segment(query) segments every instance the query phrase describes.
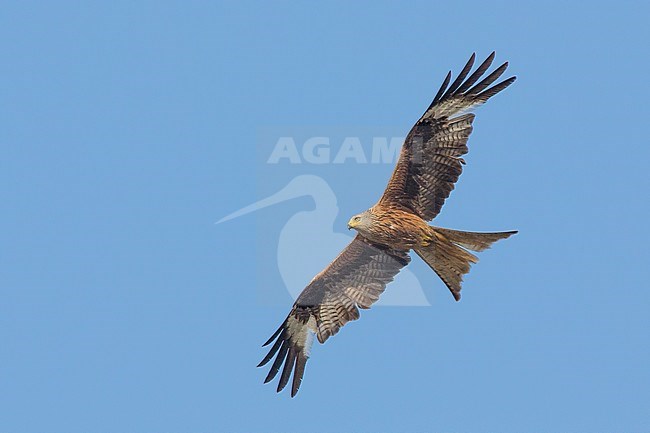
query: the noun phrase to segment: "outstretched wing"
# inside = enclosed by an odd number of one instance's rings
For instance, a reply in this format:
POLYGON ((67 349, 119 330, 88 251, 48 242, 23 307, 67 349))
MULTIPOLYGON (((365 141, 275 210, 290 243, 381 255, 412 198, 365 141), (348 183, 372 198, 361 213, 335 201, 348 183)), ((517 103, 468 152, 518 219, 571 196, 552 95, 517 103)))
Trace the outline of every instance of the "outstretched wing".
POLYGON ((382 198, 380 204, 402 207, 414 212, 425 220, 432 220, 440 211, 445 201, 449 196, 462 171, 462 165, 466 162, 460 157, 468 152, 467 141, 472 131, 473 114, 467 112, 477 106, 484 103, 491 97, 503 90, 515 81, 516 77, 511 77, 490 87, 506 70, 508 63, 503 64, 479 82, 477 82, 490 67, 495 56, 494 52, 466 79, 474 63, 475 54, 473 54, 459 75, 448 88, 452 73, 449 72, 430 106, 410 131, 403 146, 399 160, 382 198))
POLYGON ((265 384, 272 380, 283 367, 277 389, 278 393, 286 386, 293 371, 291 397, 295 396, 300 386, 314 335, 322 344, 349 321, 359 319, 359 308, 366 309, 376 302, 386 286, 394 277, 410 260, 408 252, 393 250, 387 247, 373 244, 358 234, 332 263, 314 278, 298 297, 286 320, 264 345, 274 343, 267 355, 257 367, 265 366, 275 355, 275 359, 265 380, 265 384))

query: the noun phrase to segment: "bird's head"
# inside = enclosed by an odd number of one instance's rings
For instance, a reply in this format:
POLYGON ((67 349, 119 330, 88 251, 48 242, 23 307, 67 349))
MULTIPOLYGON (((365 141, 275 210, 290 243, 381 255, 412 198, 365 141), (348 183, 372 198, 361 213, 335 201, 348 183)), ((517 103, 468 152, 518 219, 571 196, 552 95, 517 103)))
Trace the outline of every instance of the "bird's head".
POLYGON ((371 223, 372 215, 367 211, 363 212, 363 213, 353 216, 349 221, 347 225, 349 229, 354 229, 360 232, 366 231, 369 227, 371 223))

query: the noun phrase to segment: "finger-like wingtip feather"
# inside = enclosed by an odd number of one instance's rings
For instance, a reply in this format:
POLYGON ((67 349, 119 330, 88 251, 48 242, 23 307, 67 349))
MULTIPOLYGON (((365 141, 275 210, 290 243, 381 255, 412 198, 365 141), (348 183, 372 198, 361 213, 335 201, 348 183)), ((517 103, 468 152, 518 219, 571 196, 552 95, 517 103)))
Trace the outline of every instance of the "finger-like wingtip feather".
POLYGON ((462 83, 465 78, 470 71, 474 63, 475 59, 475 53, 472 53, 470 58, 458 76, 451 85, 442 97, 442 99, 446 99, 449 95, 453 94, 462 83))
POLYGON ((257 367, 261 367, 268 363, 272 357, 276 354, 282 344, 284 340, 284 337, 286 333, 285 329, 279 336, 275 343, 264 358, 257 366, 257 367))
POLYGON ((451 79, 451 71, 449 71, 447 75, 432 102, 428 108, 429 109, 435 105, 441 98, 447 87, 451 79))
POLYGON ((273 341, 274 341, 283 329, 285 324, 283 323, 273 334, 262 346, 263 347, 267 346, 268 345, 273 341))
POLYGON ((306 364, 308 357, 300 350, 297 355, 293 377, 291 393, 292 398, 296 395, 300 387, 304 373, 306 364))
POLYGON ((508 66, 508 62, 505 62, 501 65, 466 93, 469 95, 476 95, 484 90, 495 81, 504 73, 508 66))
POLYGON ((463 93, 468 89, 488 70, 492 63, 495 57, 495 51, 493 51, 470 76, 457 90, 457 93, 463 93))
POLYGON ((278 372, 282 364, 286 357, 287 352, 289 348, 287 341, 284 339, 281 347, 271 368, 264 381, 264 383, 267 383, 274 379, 278 372))
POLYGON ((503 90, 512 84, 516 80, 516 76, 507 79, 491 87, 475 96, 476 99, 482 102, 486 101, 490 98, 503 90))
POLYGON ((281 392, 287 384, 291 375, 294 365, 296 358, 296 351, 295 347, 291 347, 287 356, 284 366, 277 388, 277 392, 281 392))

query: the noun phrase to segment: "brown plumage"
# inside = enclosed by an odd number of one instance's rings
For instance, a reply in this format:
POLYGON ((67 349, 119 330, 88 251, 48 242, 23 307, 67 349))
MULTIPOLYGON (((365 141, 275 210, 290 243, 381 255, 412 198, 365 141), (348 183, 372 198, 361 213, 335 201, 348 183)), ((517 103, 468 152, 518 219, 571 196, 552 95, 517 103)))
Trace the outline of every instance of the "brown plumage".
POLYGON ((259 367, 276 357, 264 382, 270 382, 282 368, 277 390, 281 391, 288 383, 293 373, 291 396, 295 396, 301 383, 313 336, 322 344, 348 322, 359 318, 359 308, 366 309, 376 302, 386 286, 410 260, 409 251, 414 250, 444 282, 456 300, 460 299, 462 278, 479 259, 467 250, 484 251, 495 241, 508 237, 517 232, 479 233, 458 231, 431 226, 427 224, 439 213, 460 175, 464 164, 462 156, 468 152, 467 144, 475 115, 467 112, 514 83, 514 76, 489 87, 503 74, 509 64, 504 63, 483 79, 494 58, 494 52, 468 77, 476 58, 473 54, 457 78, 449 85, 452 76, 449 72, 431 104, 409 133, 402 148, 399 160, 384 192, 378 203, 366 211, 351 218, 348 227, 357 230, 358 234, 333 262, 313 279, 299 296, 285 321, 264 345, 274 343, 259 367))

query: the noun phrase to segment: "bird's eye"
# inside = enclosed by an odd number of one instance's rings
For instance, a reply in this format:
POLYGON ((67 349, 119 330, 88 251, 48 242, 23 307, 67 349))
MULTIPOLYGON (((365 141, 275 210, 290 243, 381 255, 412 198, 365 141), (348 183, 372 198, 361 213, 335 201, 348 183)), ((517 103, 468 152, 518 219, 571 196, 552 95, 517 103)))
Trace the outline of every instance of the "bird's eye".
POLYGON ((354 218, 354 221, 357 222, 361 220, 361 217, 358 217, 358 216, 354 218))

